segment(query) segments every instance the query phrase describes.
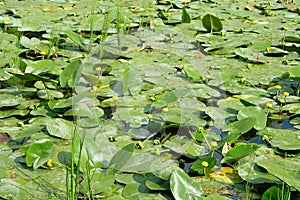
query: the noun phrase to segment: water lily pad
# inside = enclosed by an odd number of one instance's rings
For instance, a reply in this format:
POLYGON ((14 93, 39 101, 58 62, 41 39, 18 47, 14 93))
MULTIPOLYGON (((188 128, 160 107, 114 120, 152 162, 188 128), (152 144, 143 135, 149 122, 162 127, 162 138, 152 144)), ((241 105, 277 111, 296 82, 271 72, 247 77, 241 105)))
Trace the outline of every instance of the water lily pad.
POLYGON ((266 125, 267 120, 267 116, 265 112, 262 108, 254 106, 248 106, 250 107, 246 107, 240 110, 237 116, 238 119, 240 120, 245 118, 252 117, 256 119, 256 124, 254 126, 255 129, 260 130, 264 129, 266 125))
POLYGON ((194 181, 186 174, 181 170, 180 170, 173 172, 170 178, 170 186, 172 193, 176 200, 191 200, 196 198, 199 199, 204 199, 204 195, 202 189, 198 183, 194 181))
POLYGON ((44 59, 46 60, 42 60, 31 63, 28 63, 26 69, 25 68, 25 73, 29 73, 38 74, 44 73, 49 71, 55 66, 55 62, 51 61, 53 60, 48 60, 44 59))
POLYGON ((40 98, 49 100, 52 99, 57 98, 55 99, 60 99, 64 97, 64 94, 58 91, 52 90, 40 90, 37 92, 37 96, 40 98))
POLYGON ((27 166, 31 167, 32 165, 33 169, 36 169, 41 166, 48 161, 53 151, 54 146, 52 142, 51 141, 43 140, 42 141, 38 141, 32 144, 28 149, 26 153, 26 162, 27 166))
POLYGON ((24 100, 19 96, 4 94, 0 94, 0 107, 6 107, 15 106, 20 104, 23 103, 24 100))
POLYGON ((260 145, 254 144, 245 144, 241 143, 236 146, 228 151, 222 160, 222 163, 228 163, 236 161, 242 158, 243 157, 253 153, 259 146, 260 145))
POLYGON ((48 131, 50 135, 64 139, 71 139, 73 134, 74 134, 75 124, 71 122, 63 119, 57 118, 55 119, 50 119, 46 122, 46 126, 47 130, 48 131))
POLYGON ((208 14, 203 17, 202 22, 203 26, 205 27, 208 32, 212 32, 214 31, 218 32, 222 30, 223 28, 223 26, 219 18, 212 14, 208 14))
POLYGON ((299 192, 300 190, 300 173, 299 168, 300 170, 299 158, 283 158, 278 155, 275 154, 273 150, 269 150, 267 154, 260 155, 260 159, 258 159, 257 164, 262 167, 266 169, 270 174, 272 174, 278 178, 285 182, 289 185, 295 187, 299 192))

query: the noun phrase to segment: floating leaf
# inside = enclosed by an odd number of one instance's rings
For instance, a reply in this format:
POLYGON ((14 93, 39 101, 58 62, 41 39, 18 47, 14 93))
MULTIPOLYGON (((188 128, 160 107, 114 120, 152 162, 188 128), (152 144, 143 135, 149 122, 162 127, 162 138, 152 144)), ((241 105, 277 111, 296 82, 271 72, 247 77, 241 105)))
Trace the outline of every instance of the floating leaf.
POLYGON ((244 118, 238 121, 234 122, 230 124, 226 127, 224 127, 224 130, 230 130, 229 135, 225 136, 219 144, 218 148, 219 147, 223 147, 223 145, 227 142, 235 141, 239 136, 251 130, 255 124, 256 123, 256 119, 252 117, 248 117, 250 118, 244 118))
POLYGON ((208 173, 215 165, 217 161, 214 157, 208 157, 200 159, 193 163, 193 164, 190 169, 192 170, 190 171, 197 171, 199 175, 205 175, 205 173, 208 173), (206 164, 207 162, 207 166, 203 166, 206 164))
POLYGON ((63 98, 64 96, 64 94, 58 91, 52 90, 40 90, 37 92, 37 96, 40 98, 50 100, 50 99, 59 98, 63 98))
POLYGON ((300 79, 300 68, 298 65, 297 67, 293 67, 289 69, 290 76, 291 78, 295 78, 300 79))
POLYGON ((173 195, 176 200, 183 200, 204 199, 204 194, 201 187, 198 183, 193 180, 186 174, 181 170, 176 170, 178 171, 173 172, 170 178, 170 187, 173 195))
POLYGON ((53 151, 54 146, 52 142, 47 140, 43 140, 41 141, 37 141, 37 142, 32 144, 28 149, 26 153, 26 162, 27 166, 31 167, 32 166, 34 170, 41 166, 48 161, 53 151))
POLYGON ((214 15, 210 14, 208 14, 203 17, 202 22, 203 26, 205 27, 208 32, 214 32, 212 31, 218 32, 222 30, 223 28, 223 26, 219 18, 214 15))
POLYGON ((46 126, 47 130, 48 131, 50 135, 64 139, 71 139, 73 134, 74 134, 75 124, 71 122, 63 119, 57 118, 55 119, 50 119, 46 122, 46 126))
POLYGON ((44 73, 50 71, 55 65, 55 63, 51 60, 39 60, 41 61, 37 61, 32 63, 28 63, 28 64, 25 70, 25 73, 29 73, 38 74, 44 73))
POLYGON ((114 174, 118 172, 129 160, 132 156, 132 154, 135 148, 135 144, 133 143, 131 143, 124 147, 115 154, 110 161, 109 165, 109 169, 111 169, 107 172, 110 174, 114 174))
POLYGON ((183 71, 187 77, 188 78, 195 82, 202 82, 203 80, 203 79, 199 73, 194 69, 191 67, 185 66, 183 69, 183 71))
POLYGON ((145 183, 147 187, 151 190, 168 190, 170 189, 169 180, 164 180, 160 178, 153 176, 154 177, 147 178, 146 183, 145 183))
POLYGON ((275 134, 270 141, 271 145, 275 147, 277 147, 283 150, 300 150, 300 145, 299 147, 300 141, 300 131, 295 131, 287 130, 285 131, 279 131, 282 133, 275 134))
POLYGON ((248 107, 242 108, 239 112, 237 118, 240 120, 246 118, 252 117, 256 119, 256 124, 254 126, 255 129, 260 130, 264 129, 266 127, 267 117, 267 116, 264 110, 261 108, 257 106, 250 106, 248 107))
POLYGON ((255 144, 245 144, 241 143, 236 146, 228 151, 222 160, 222 163, 228 163, 236 161, 252 153, 257 149, 258 149, 259 145, 255 144))
POLYGON ((265 168, 270 174, 272 174, 278 178, 285 182, 289 185, 295 187, 299 192, 300 190, 300 162, 299 158, 295 157, 296 158, 282 158, 281 156, 274 154, 274 150, 268 149, 266 149, 264 154, 259 154, 259 158, 257 162, 257 164, 261 167, 265 168))
POLYGON ((216 181, 227 184, 233 184, 242 182, 244 180, 238 175, 237 171, 230 167, 221 167, 220 169, 216 170, 215 170, 209 174, 209 177, 214 179, 216 181))

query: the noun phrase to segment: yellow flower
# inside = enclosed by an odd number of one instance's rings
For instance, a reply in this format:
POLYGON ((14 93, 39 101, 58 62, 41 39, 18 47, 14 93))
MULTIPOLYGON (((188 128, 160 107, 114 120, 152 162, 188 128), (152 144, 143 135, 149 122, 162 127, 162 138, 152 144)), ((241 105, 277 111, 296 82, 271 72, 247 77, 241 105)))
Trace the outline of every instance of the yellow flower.
POLYGON ((285 103, 285 100, 281 98, 280 97, 279 101, 281 104, 285 103))
POLYGON ((102 71, 101 70, 101 67, 96 67, 95 71, 96 70, 98 72, 102 71))
POLYGON ((53 167, 52 160, 53 159, 49 159, 47 162, 47 166, 50 168, 52 168, 53 167))
POLYGON ((162 111, 166 113, 167 112, 169 111, 168 107, 164 107, 163 109, 162 107, 162 111))
POLYGON ((3 24, 8 25, 9 23, 9 21, 7 20, 3 20, 3 24))
POLYGON ((200 164, 204 167, 208 167, 209 163, 205 161, 204 161, 200 164))
POLYGON ((225 37, 223 36, 225 36, 225 31, 221 31, 221 36, 225 37))
POLYGON ((266 135, 265 134, 262 138, 263 141, 268 141, 269 139, 270 138, 266 135))
POLYGON ((118 96, 113 96, 112 99, 116 101, 118 100, 118 96))
POLYGON ((150 119, 154 116, 150 113, 146 115, 148 116, 147 117, 150 119))
POLYGON ((144 143, 140 141, 139 140, 136 144, 136 148, 139 149, 144 149, 144 143))
POLYGON ((20 121, 17 123, 19 127, 23 127, 24 125, 23 121, 20 121))
POLYGON ((155 101, 157 99, 153 96, 151 96, 148 98, 152 101, 155 101))
POLYGON ((122 24, 119 24, 119 28, 125 28, 125 24, 124 23, 120 23, 122 24))
POLYGON ((285 31, 288 31, 288 27, 283 27, 284 32, 285 31))
POLYGON ((217 147, 218 145, 216 141, 213 141, 210 143, 212 147, 217 147))
POLYGON ((245 83, 246 82, 246 78, 244 77, 243 76, 240 80, 241 83, 245 83))
POLYGON ((269 47, 266 48, 266 49, 269 54, 271 52, 271 48, 269 47))
POLYGON ((272 102, 267 102, 266 105, 268 108, 272 108, 273 106, 272 102))
POLYGON ((203 132, 204 130, 204 128, 200 126, 198 128, 198 132, 203 132))
POLYGON ((46 55, 47 54, 46 51, 40 51, 41 56, 42 55, 46 55))
POLYGON ((97 37, 100 41, 101 39, 102 41, 103 37, 102 35, 98 35, 97 37))
POLYGON ((280 90, 281 88, 281 86, 280 85, 276 85, 275 88, 276 90, 280 90))
POLYGON ((108 139, 110 142, 115 142, 116 140, 114 136, 109 136, 108 139))
POLYGON ((288 92, 284 92, 283 94, 285 97, 290 95, 289 94, 288 92))

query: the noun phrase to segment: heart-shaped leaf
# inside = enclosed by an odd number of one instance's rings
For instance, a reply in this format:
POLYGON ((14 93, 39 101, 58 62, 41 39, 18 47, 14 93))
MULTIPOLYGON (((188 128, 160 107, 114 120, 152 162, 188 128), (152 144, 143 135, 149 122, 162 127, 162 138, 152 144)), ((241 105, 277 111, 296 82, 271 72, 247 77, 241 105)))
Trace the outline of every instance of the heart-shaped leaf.
POLYGON ((186 174, 181 170, 176 170, 178 171, 173 172, 170 178, 170 186, 172 193, 176 200, 183 200, 204 199, 204 196, 203 191, 201 187, 198 183, 193 180, 186 174))
POLYGON ((32 165, 33 169, 36 169, 41 166, 48 161, 53 151, 54 147, 53 143, 52 142, 47 140, 42 140, 44 141, 39 141, 31 145, 28 149, 26 153, 26 162, 27 166, 31 167, 32 165))
POLYGON ((205 27, 208 32, 215 32, 213 31, 217 32, 221 31, 223 28, 223 26, 219 18, 214 15, 210 14, 208 14, 203 17, 202 22, 203 26, 205 27))

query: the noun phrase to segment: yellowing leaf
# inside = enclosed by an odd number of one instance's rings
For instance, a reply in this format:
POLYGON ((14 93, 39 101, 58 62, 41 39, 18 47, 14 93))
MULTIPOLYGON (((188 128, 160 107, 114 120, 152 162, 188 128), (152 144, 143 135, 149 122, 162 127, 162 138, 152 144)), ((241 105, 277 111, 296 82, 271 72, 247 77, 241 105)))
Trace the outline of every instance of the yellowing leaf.
POLYGON ((227 184, 233 184, 238 183, 243 181, 239 176, 237 172, 237 171, 230 167, 222 167, 218 170, 213 172, 211 172, 209 176, 213 179, 219 182, 221 182, 227 184))

